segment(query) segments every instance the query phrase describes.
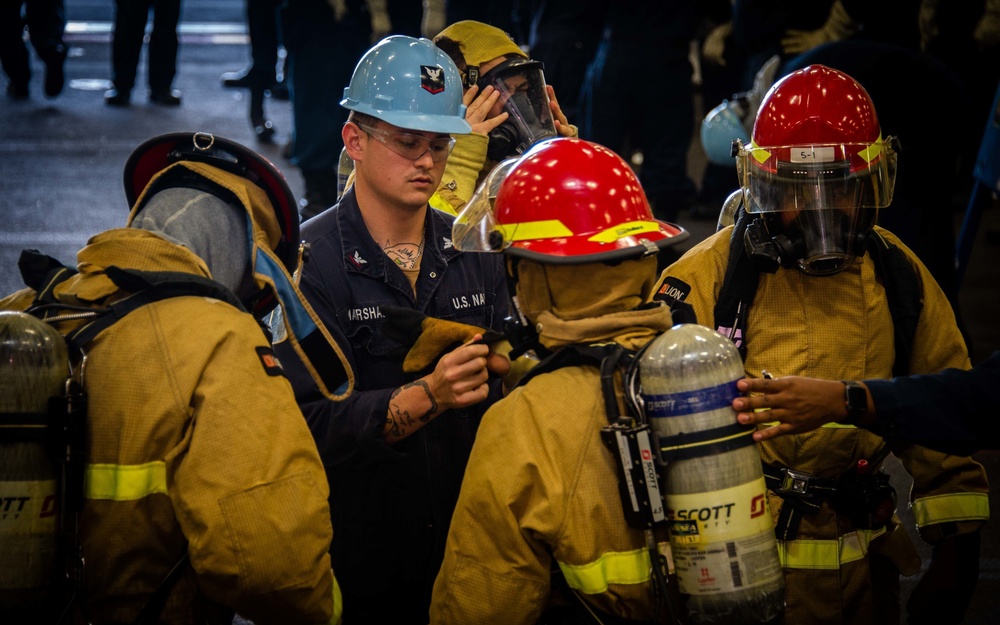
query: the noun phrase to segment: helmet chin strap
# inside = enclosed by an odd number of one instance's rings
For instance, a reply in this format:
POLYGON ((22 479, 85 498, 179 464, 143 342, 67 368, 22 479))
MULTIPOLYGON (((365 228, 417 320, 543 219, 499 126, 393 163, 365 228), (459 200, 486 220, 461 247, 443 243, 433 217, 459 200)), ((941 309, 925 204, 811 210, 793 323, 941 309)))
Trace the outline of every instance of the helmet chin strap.
POLYGON ((540 343, 538 334, 533 324, 524 314, 519 303, 516 290, 518 279, 517 265, 519 261, 516 257, 508 257, 508 263, 507 281, 509 298, 514 315, 507 317, 504 321, 504 333, 512 348, 508 356, 512 362, 530 350, 535 350, 537 354, 544 350, 540 343))

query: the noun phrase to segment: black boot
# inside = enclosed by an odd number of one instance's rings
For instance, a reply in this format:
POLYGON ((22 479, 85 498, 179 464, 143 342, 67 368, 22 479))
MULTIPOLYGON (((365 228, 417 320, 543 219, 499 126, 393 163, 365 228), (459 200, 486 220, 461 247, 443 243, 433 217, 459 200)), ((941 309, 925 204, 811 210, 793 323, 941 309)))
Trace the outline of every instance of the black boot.
POLYGON ((64 75, 64 64, 68 51, 65 45, 60 44, 47 50, 40 54, 46 68, 44 86, 44 90, 47 97, 53 98, 59 95, 63 89, 65 80, 64 75))
POLYGON ((311 171, 303 170, 302 173, 305 184, 305 190, 304 197, 299 200, 299 210, 302 221, 309 219, 336 203, 337 199, 337 181, 336 172, 331 170, 319 170, 311 171))
POLYGON ((272 122, 265 117, 264 112, 263 105, 265 93, 263 88, 250 88, 250 117, 251 125, 258 140, 264 143, 271 143, 275 132, 272 122))

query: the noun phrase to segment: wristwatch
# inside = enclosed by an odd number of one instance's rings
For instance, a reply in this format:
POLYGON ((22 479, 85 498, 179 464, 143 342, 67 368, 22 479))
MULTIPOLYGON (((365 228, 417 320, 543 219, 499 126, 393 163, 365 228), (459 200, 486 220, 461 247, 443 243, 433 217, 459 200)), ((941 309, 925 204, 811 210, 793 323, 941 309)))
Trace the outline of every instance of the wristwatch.
POLYGON ((865 387, 856 381, 841 381, 845 386, 845 403, 848 414, 848 423, 856 425, 864 418, 867 413, 867 395, 865 387))

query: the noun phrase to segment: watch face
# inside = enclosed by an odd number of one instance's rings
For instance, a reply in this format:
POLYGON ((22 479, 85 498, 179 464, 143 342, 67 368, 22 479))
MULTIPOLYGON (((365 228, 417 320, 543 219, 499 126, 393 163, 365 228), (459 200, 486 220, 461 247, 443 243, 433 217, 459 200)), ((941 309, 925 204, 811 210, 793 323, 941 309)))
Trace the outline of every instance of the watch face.
POLYGON ((867 411, 867 395, 864 387, 855 382, 845 382, 845 390, 847 409, 851 419, 858 419, 864 416, 867 411))

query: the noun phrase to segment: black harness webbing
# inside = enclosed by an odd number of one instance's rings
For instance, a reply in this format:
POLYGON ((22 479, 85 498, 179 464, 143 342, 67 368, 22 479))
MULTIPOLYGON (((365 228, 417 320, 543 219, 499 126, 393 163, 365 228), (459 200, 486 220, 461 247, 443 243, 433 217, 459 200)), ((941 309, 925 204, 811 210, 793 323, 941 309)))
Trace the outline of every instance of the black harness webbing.
MULTIPOLYGON (((26 312, 44 319, 49 312, 71 311, 91 320, 63 335, 73 354, 83 353, 86 346, 103 331, 130 313, 147 304, 178 296, 197 296, 214 298, 227 303, 244 312, 247 310, 233 292, 210 278, 175 272, 152 272, 122 269, 114 266, 106 267, 105 273, 117 287, 132 294, 103 308, 68 306, 59 302, 54 293, 54 288, 77 272, 34 250, 23 250, 18 263, 25 284, 35 289, 37 295, 32 305, 26 312)), ((189 555, 186 550, 151 595, 132 625, 146 625, 156 622, 172 589, 189 563, 189 555)), ((83 475, 82 456, 78 456, 72 461, 67 461, 66 491, 65 500, 73 513, 78 513, 83 503, 83 475)), ((3 415, 0 425, 2 429, 10 419, 18 420, 16 432, 20 436, 34 436, 44 438, 46 428, 55 427, 49 414, 37 419, 45 423, 26 422, 17 415, 3 415)), ((75 589, 58 622, 68 615, 81 590, 75 589)), ((80 393, 78 400, 85 404, 85 397, 79 385, 74 382, 80 393)), ((62 427, 80 428, 79 422, 62 427)), ((82 446, 82 441, 78 438, 75 445, 82 446)))
POLYGON ((236 296, 230 290, 211 279, 188 274, 168 272, 148 272, 132 270, 125 270, 112 266, 105 269, 106 274, 117 287, 134 293, 98 311, 98 316, 92 321, 68 333, 65 338, 71 345, 79 350, 95 338, 98 334, 138 308, 151 303, 179 296, 198 296, 214 298, 226 302, 245 313, 245 308, 236 296))
MULTIPOLYGON (((614 386, 616 373, 621 372, 627 379, 644 350, 634 352, 616 343, 599 343, 587 345, 577 344, 566 346, 544 358, 519 380, 518 387, 539 375, 566 367, 587 365, 599 368, 606 418, 610 424, 616 423, 621 415, 614 386)), ((571 605, 547 610, 536 625, 643 625, 643 623, 599 610, 584 601, 575 590, 569 587, 562 572, 553 559, 552 576, 552 587, 562 591, 571 605)), ((675 599, 661 568, 664 563, 652 567, 650 584, 658 601, 666 601, 669 622, 676 623, 671 601, 675 599)), ((627 410, 632 410, 631 404, 626 400, 627 410)))
POLYGON ((869 238, 869 253, 874 263, 876 275, 881 278, 887 297, 887 302, 893 324, 895 356, 893 367, 893 376, 902 376, 910 374, 910 358, 912 354, 912 346, 922 308, 922 289, 919 277, 901 249, 873 233, 869 238))
MULTIPOLYGON (((893 325, 895 356, 893 371, 895 376, 908 374, 913 341, 922 308, 920 279, 902 250, 872 231, 867 238, 867 252, 872 259, 877 277, 883 282, 893 325)), ((744 236, 749 220, 747 213, 740 207, 730 242, 729 261, 713 313, 715 328, 733 340, 745 361, 747 353, 748 312, 753 303, 759 284, 759 271, 744 251, 744 236)))
MULTIPOLYGON (((873 262, 876 275, 883 283, 892 322, 895 354, 893 376, 908 375, 913 342, 922 308, 920 278, 900 248, 891 244, 873 230, 867 238, 866 250, 873 262)), ((747 353, 748 311, 753 303, 759 284, 759 269, 753 265, 744 248, 744 233, 750 220, 742 206, 738 212, 735 226, 730 241, 729 260, 721 289, 713 312, 715 325, 718 331, 728 333, 729 338, 734 341, 745 361, 747 353)), ((765 480, 769 489, 779 495, 784 501, 775 531, 779 540, 791 540, 796 536, 802 515, 817 512, 824 499, 835 492, 837 480, 825 480, 781 466, 771 466, 764 464, 765 480), (806 489, 799 493, 792 485, 806 489)))
MULTIPOLYGON (((864 505, 866 496, 859 493, 859 481, 874 485, 883 482, 888 486, 888 477, 880 471, 859 471, 860 464, 847 470, 837 478, 821 478, 802 471, 797 471, 784 466, 762 463, 767 488, 784 499, 774 532, 778 540, 795 540, 802 516, 814 514, 819 511, 825 501, 829 501, 838 512, 851 515, 853 506, 864 505)), ((884 443, 871 459, 867 459, 867 466, 879 468, 890 452, 890 446, 884 443)), ((873 500, 878 503, 882 497, 873 500)))
POLYGON ((659 439, 660 443, 660 456, 662 461, 685 460, 728 452, 743 447, 753 445, 752 434, 756 429, 737 423, 690 433, 681 433, 659 439))
POLYGON ((796 537, 803 514, 811 515, 819 511, 824 501, 836 492, 837 480, 820 478, 801 472, 797 472, 787 467, 771 465, 763 462, 765 482, 769 490, 782 497, 784 503, 779 514, 775 529, 776 538, 783 541, 792 540, 796 537))

